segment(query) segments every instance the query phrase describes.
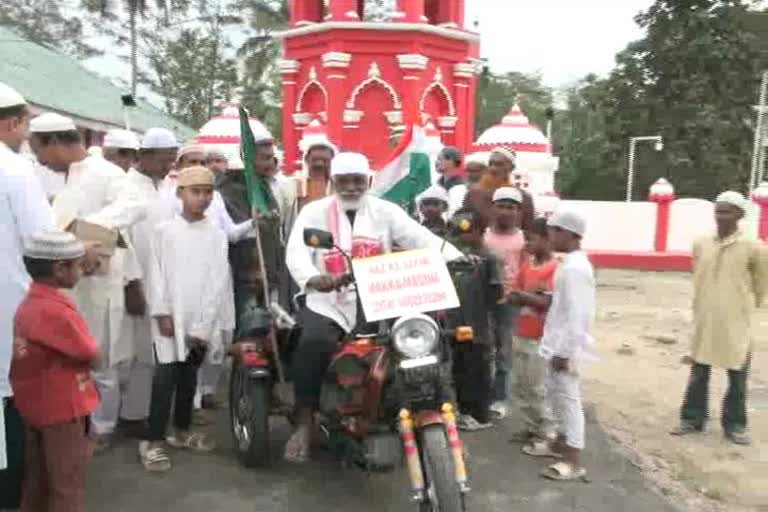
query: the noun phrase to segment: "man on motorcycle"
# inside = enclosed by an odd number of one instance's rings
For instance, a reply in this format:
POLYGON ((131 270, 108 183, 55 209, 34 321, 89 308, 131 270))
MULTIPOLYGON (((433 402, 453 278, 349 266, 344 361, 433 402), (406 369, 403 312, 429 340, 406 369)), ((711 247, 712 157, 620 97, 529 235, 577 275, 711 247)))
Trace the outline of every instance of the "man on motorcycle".
POLYGON ((299 214, 288 241, 286 264, 291 274, 306 297, 306 305, 301 312, 302 335, 294 354, 292 372, 296 398, 295 431, 286 445, 285 459, 295 462, 307 461, 314 412, 317 408, 324 374, 341 338, 355 327, 357 320, 356 292, 343 285, 342 279, 349 271, 344 256, 337 250, 326 250, 306 246, 303 239, 304 228, 320 229, 332 233, 336 245, 356 259, 391 252, 394 244, 405 249, 440 248, 447 261, 462 258, 462 253, 430 232, 393 203, 368 195, 370 169, 366 156, 356 153, 339 153, 333 160, 331 166, 331 179, 335 194, 306 205, 299 214))

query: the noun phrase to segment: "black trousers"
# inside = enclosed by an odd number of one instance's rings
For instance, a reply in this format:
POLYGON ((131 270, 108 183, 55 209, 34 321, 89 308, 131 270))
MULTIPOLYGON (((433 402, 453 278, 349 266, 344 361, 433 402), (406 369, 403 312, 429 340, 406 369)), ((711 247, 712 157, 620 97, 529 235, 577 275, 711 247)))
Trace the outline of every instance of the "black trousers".
POLYGON ((455 343, 453 357, 453 377, 456 388, 457 400, 459 411, 463 414, 472 415, 479 423, 486 423, 490 421, 489 414, 489 408, 491 401, 492 378, 491 371, 491 357, 492 351, 490 346, 480 343, 471 343, 455 343))
POLYGON ((16 509, 20 507, 24 468, 25 429, 23 421, 11 398, 0 399, 0 406, 4 407, 5 435, 7 462, 7 468, 0 471, 0 509, 16 509))
MULTIPOLYGON (((725 433, 738 432, 743 432, 747 426, 746 398, 747 394, 747 382, 751 361, 751 354, 748 354, 746 362, 740 370, 728 370, 728 388, 722 404, 721 425, 725 433)), ((709 384, 711 373, 711 366, 693 362, 683 405, 681 411, 681 418, 683 422, 700 429, 705 428, 709 415, 709 384)))
POLYGON ((344 335, 344 331, 336 322, 305 307, 299 314, 299 318, 302 328, 302 332, 295 351, 292 357, 292 365, 291 374, 294 385, 295 396, 297 405, 317 407, 319 400, 323 379, 339 341, 344 335))
POLYGON ((153 379, 147 437, 148 441, 163 441, 166 437, 166 429, 171 413, 171 406, 174 410, 173 419, 173 426, 179 430, 189 430, 191 423, 194 397, 196 390, 199 365, 184 361, 157 365, 153 379))

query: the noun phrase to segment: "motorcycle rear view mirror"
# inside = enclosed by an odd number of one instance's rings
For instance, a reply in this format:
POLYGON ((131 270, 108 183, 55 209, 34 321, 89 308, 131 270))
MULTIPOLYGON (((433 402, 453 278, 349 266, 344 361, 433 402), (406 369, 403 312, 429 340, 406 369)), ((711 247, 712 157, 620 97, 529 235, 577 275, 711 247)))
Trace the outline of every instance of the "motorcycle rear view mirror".
POLYGON ((303 232, 303 237, 305 245, 313 248, 326 249, 331 249, 335 246, 333 235, 329 232, 317 229, 307 228, 303 232))

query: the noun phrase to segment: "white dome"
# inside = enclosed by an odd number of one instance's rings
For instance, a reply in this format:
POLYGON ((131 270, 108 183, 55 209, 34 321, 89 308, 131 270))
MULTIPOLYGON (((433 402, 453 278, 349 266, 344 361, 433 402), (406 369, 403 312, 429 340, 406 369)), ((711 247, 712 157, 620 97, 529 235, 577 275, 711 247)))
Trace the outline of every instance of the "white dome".
POLYGON ((538 128, 531 124, 529 120, 521 110, 519 106, 515 104, 500 123, 485 130, 474 144, 475 151, 488 150, 495 146, 505 146, 518 152, 541 152, 550 153, 551 149, 548 139, 538 128))
MULTIPOLYGON (((236 106, 227 106, 222 110, 221 114, 212 118, 201 127, 196 138, 196 142, 205 146, 207 150, 215 148, 227 155, 230 169, 242 169, 244 165, 240 156, 240 126, 239 111, 236 106)), ((249 121, 250 126, 256 140, 268 138, 272 140, 272 136, 266 126, 256 119, 251 117, 249 121)))

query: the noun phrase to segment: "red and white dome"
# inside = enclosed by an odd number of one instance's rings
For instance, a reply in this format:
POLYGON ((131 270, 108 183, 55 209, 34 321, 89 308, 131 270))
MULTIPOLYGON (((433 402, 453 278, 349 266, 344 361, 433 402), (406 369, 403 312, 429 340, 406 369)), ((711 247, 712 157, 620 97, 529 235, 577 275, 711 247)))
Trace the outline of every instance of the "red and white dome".
POLYGON ((551 148, 547 137, 535 126, 531 124, 528 118, 521 110, 516 103, 499 123, 489 128, 483 132, 473 146, 473 152, 489 151, 498 146, 502 146, 520 152, 551 153, 551 148))
MULTIPOLYGON (((221 114, 212 118, 201 127, 196 138, 196 142, 205 146, 207 150, 219 150, 227 156, 230 169, 240 169, 244 167, 240 154, 240 123, 238 106, 228 105, 222 110, 221 114)), ((258 119, 251 117, 249 121, 250 126, 256 140, 272 137, 268 129, 258 119)))

